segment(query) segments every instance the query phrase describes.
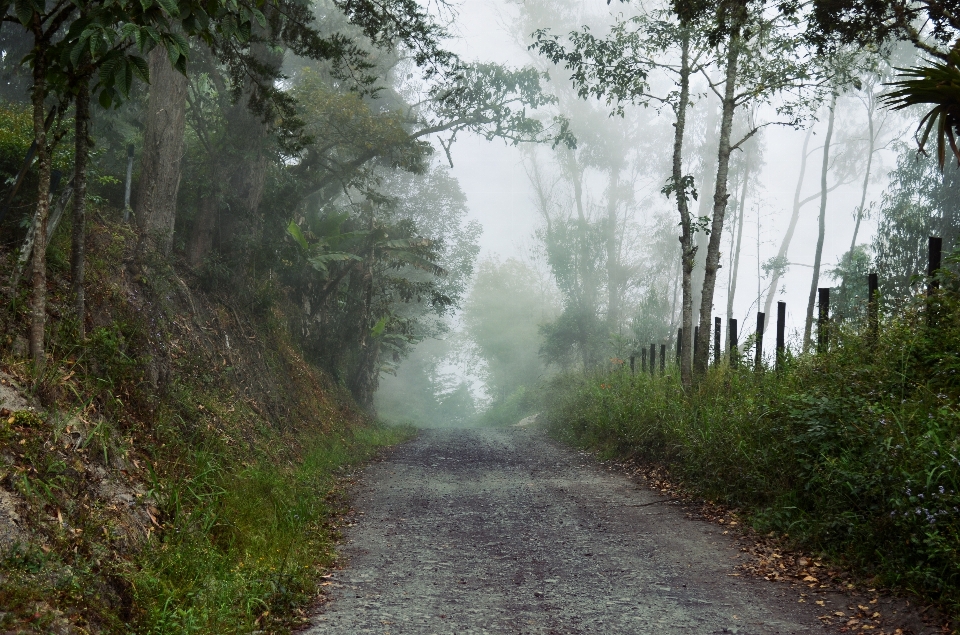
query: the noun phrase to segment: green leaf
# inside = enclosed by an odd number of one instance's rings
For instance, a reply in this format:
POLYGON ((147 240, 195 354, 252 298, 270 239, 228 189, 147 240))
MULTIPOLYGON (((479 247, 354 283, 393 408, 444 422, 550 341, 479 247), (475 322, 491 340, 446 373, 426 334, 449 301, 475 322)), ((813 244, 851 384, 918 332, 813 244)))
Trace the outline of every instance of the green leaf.
POLYGON ((179 8, 175 0, 157 0, 158 4, 172 17, 176 17, 180 14, 179 8))
POLYGON ((389 316, 383 316, 371 330, 371 335, 375 338, 379 338, 383 335, 384 331, 389 319, 389 316))
POLYGON ((305 250, 309 250, 309 245, 299 226, 293 221, 291 221, 287 228, 287 233, 305 250))
POLYGON ((110 109, 112 102, 112 97, 110 89, 105 88, 99 93, 98 100, 102 108, 106 110, 110 109))
POLYGON ((128 58, 133 71, 140 80, 147 84, 150 84, 149 70, 149 66, 146 60, 141 57, 132 55, 128 58))
POLYGON ((15 0, 14 8, 17 17, 23 26, 28 26, 34 14, 34 7, 31 0, 15 0))

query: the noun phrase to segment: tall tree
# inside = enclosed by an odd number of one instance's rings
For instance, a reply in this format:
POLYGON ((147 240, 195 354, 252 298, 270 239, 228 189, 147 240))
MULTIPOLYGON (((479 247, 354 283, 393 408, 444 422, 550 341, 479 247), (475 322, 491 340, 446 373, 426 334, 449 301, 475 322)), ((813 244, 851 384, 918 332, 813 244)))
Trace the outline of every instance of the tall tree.
POLYGON ((805 351, 809 349, 811 342, 813 315, 819 281, 825 232, 825 223, 827 207, 827 197, 828 193, 827 180, 830 162, 830 152, 833 133, 838 95, 836 90, 831 97, 826 135, 824 141, 821 171, 820 208, 818 219, 818 237, 815 250, 810 292, 809 291, 804 330, 803 346, 805 351))

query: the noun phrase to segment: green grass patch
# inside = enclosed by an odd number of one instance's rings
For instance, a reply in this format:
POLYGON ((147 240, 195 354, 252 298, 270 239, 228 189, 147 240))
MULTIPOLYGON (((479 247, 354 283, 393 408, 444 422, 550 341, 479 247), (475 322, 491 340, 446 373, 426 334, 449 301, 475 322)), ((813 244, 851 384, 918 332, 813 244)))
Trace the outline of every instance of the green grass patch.
POLYGON ((318 594, 318 576, 334 562, 337 531, 334 519, 343 506, 337 477, 344 469, 368 458, 380 448, 403 441, 413 433, 408 429, 366 425, 303 439, 303 459, 294 466, 279 465, 268 456, 245 464, 227 465, 222 452, 199 449, 193 451, 191 475, 156 483, 156 493, 161 503, 162 537, 152 540, 138 557, 138 567, 130 577, 136 611, 134 631, 153 635, 195 633, 245 633, 259 629, 271 632, 284 630, 298 620, 297 610, 318 594))

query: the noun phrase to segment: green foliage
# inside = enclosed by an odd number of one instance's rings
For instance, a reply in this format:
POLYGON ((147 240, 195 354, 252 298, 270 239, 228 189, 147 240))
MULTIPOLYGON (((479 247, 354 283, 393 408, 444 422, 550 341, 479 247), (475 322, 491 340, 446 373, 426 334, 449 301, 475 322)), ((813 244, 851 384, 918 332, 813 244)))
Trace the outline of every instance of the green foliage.
POLYGON ((187 458, 194 467, 191 473, 173 480, 158 480, 154 486, 167 532, 163 541, 153 540, 138 558, 139 569, 131 577, 138 614, 134 625, 138 633, 158 634, 243 632, 275 624, 316 594, 317 565, 328 566, 334 562, 334 529, 328 521, 339 509, 337 471, 366 458, 382 446, 396 443, 410 434, 408 430, 396 428, 362 427, 333 431, 310 440, 303 461, 297 466, 280 466, 266 457, 244 465, 234 464, 215 445, 192 449, 187 458))
POLYGON ((918 105, 934 107, 921 118, 918 129, 923 131, 919 139, 919 148, 921 152, 934 128, 937 145, 937 160, 942 170, 946 159, 946 147, 947 143, 960 164, 960 149, 957 145, 956 130, 960 129, 960 69, 956 68, 960 60, 960 53, 952 50, 946 61, 930 63, 925 66, 899 69, 900 74, 897 81, 891 84, 896 88, 880 98, 886 105, 894 110, 900 110, 918 105))
POLYGON ((584 378, 563 376, 556 379, 544 398, 546 419, 560 438, 600 450, 606 456, 628 456, 664 465, 692 491, 743 510, 759 530, 789 534, 790 539, 808 548, 825 551, 875 577, 875 582, 908 589, 943 603, 955 615, 960 613, 960 446, 960 362, 954 351, 960 350, 960 301, 954 276, 944 272, 941 291, 931 303, 919 298, 905 313, 884 322, 877 341, 855 320, 834 328, 832 350, 822 355, 788 359, 782 372, 715 368, 687 393, 674 372, 657 378, 621 371, 584 378))
POLYGON ((940 236, 943 240, 945 252, 949 253, 958 245, 957 238, 960 231, 960 170, 955 166, 947 166, 941 171, 932 158, 920 156, 905 144, 900 144, 897 165, 890 175, 890 183, 883 196, 878 212, 877 232, 872 245, 883 298, 889 304, 897 306, 916 291, 916 276, 926 274, 929 236, 940 236))

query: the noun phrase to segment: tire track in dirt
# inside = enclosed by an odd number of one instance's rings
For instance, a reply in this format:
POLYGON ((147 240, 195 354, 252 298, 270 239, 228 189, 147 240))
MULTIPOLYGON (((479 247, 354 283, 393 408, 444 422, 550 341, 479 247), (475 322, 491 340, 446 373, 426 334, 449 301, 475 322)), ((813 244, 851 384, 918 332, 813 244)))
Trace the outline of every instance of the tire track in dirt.
POLYGON ((795 588, 734 575, 738 546, 715 525, 686 519, 682 510, 672 505, 649 505, 661 498, 620 475, 602 471, 590 456, 557 445, 536 428, 501 429, 428 430, 365 470, 355 497, 356 523, 346 531, 346 568, 333 575, 330 596, 313 619, 308 635, 368 633, 399 634, 560 634, 597 633, 774 634, 827 632, 816 617, 825 608, 798 603, 795 588))

